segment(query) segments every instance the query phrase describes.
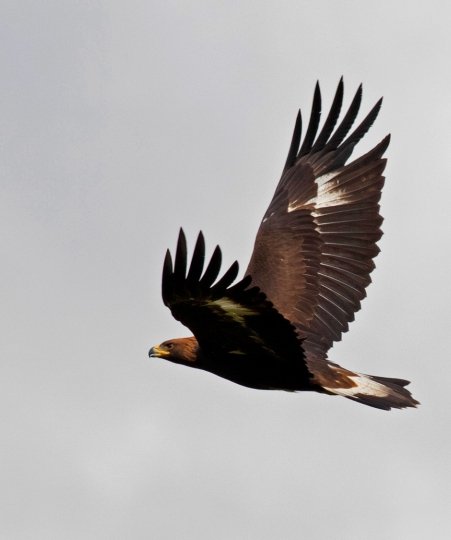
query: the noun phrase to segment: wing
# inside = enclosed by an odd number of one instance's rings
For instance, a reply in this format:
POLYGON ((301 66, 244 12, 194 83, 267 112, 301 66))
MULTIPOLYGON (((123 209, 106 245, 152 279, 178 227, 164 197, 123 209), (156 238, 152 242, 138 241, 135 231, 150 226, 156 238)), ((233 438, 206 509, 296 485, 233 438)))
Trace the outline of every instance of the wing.
POLYGON ((345 139, 359 111, 362 91, 359 87, 342 121, 335 129, 340 113, 343 97, 343 82, 340 80, 330 111, 321 130, 317 136, 321 112, 321 96, 318 83, 315 89, 312 110, 306 134, 301 144, 301 114, 299 110, 285 167, 273 198, 259 228, 247 273, 252 277, 253 283, 262 289, 280 313, 292 322, 304 339, 303 346, 309 357, 324 358, 334 341, 338 342, 359 309, 374 266, 373 259, 379 251, 376 243, 382 235, 380 228, 382 221, 379 211, 379 202, 384 181, 382 174, 386 161, 382 156, 389 143, 389 135, 367 154, 346 165, 355 146, 371 126, 380 111, 381 99, 377 103, 356 129, 345 139))
POLYGON ((263 351, 278 357, 304 359, 300 342, 295 329, 273 306, 258 287, 250 286, 252 279, 248 276, 231 286, 238 273, 238 263, 234 262, 217 282, 221 264, 221 249, 217 246, 205 270, 205 244, 202 232, 198 236, 188 271, 187 270, 187 248, 185 235, 181 229, 179 234, 174 265, 169 250, 166 255, 163 271, 162 294, 165 305, 169 307, 174 317, 191 330, 204 351, 208 351, 211 356, 219 355, 223 357, 231 352, 240 355, 262 355, 263 351))

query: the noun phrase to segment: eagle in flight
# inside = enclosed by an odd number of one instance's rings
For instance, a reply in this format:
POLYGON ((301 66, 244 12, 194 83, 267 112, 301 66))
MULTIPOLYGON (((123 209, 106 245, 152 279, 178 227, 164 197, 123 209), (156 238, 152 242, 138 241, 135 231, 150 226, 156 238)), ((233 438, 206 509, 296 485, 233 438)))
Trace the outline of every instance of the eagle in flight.
POLYGON ((168 249, 164 262, 162 281, 163 301, 175 318, 190 329, 194 336, 167 340, 149 350, 149 356, 208 371, 238 384, 257 389, 295 391, 311 391, 340 396, 380 409, 415 407, 418 403, 405 387, 409 381, 363 374, 346 369, 328 359, 328 350, 347 330, 366 293, 382 233, 379 207, 386 160, 383 155, 389 144, 389 135, 367 153, 347 163, 356 145, 375 121, 383 99, 378 101, 361 123, 348 135, 359 111, 362 93, 361 85, 337 127, 343 100, 343 79, 339 82, 329 113, 320 131, 321 101, 320 87, 316 85, 309 122, 303 140, 301 111, 297 116, 291 143, 285 165, 274 195, 259 227, 250 261, 244 278, 235 283, 238 273, 238 263, 234 262, 220 277, 221 249, 216 247, 205 268, 205 245, 203 233, 198 234, 190 264, 188 260, 185 233, 180 229, 174 261, 168 249))

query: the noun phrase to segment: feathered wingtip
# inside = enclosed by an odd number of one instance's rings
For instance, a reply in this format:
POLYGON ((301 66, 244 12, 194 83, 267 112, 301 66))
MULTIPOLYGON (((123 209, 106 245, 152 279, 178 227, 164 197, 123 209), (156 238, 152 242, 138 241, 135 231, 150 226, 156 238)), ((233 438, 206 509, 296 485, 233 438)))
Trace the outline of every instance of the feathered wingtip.
POLYGON ((362 85, 360 84, 349 107, 340 123, 336 126, 342 109, 344 92, 343 76, 341 77, 329 112, 322 128, 317 136, 320 121, 322 108, 322 101, 319 83, 316 83, 310 116, 305 136, 302 141, 302 117, 300 109, 297 116, 290 146, 283 173, 294 165, 298 159, 307 154, 322 153, 341 149, 340 155, 342 156, 339 166, 343 165, 349 157, 353 149, 373 124, 381 108, 382 97, 374 106, 353 132, 346 138, 358 115, 362 99, 362 85))
MULTIPOLYGON (((174 261, 168 248, 164 261, 162 277, 162 295, 164 304, 169 307, 177 295, 191 291, 209 291, 210 296, 222 292, 230 286, 238 275, 239 267, 237 260, 231 265, 222 277, 218 279, 221 268, 222 254, 220 247, 216 246, 204 272, 205 260, 205 242, 203 233, 199 231, 190 264, 188 266, 187 243, 185 234, 182 227, 179 232, 174 261)), ((242 284, 244 280, 238 283, 242 284)))

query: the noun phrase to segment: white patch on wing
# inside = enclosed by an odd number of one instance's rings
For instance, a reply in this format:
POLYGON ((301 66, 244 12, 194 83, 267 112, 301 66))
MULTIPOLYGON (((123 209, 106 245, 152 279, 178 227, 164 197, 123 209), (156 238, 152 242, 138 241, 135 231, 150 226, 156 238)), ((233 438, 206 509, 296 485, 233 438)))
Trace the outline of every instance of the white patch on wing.
POLYGON ((314 203, 316 209, 321 208, 333 206, 337 206, 343 204, 344 200, 343 193, 344 195, 344 190, 326 191, 319 188, 317 196, 314 203))
MULTIPOLYGON (((334 188, 330 181, 340 173, 336 171, 318 177, 315 181, 318 187, 318 191, 317 195, 313 200, 309 201, 310 204, 314 204, 315 208, 319 208, 339 205, 342 204, 344 189, 334 188)), ((334 184, 338 184, 338 180, 336 180, 334 184)))
POLYGON ((234 301, 229 298, 223 298, 209 302, 207 305, 212 306, 216 306, 220 308, 230 317, 241 324, 244 324, 244 317, 258 314, 258 311, 253 310, 234 301))
MULTIPOLYGON (((320 176, 314 180, 317 185, 317 195, 310 200, 299 203, 297 199, 290 201, 287 210, 288 213, 302 208, 303 206, 312 205, 316 208, 319 208, 339 205, 343 203, 345 190, 333 187, 331 180, 338 175, 341 171, 335 171, 320 176)), ((338 185, 338 179, 334 182, 338 185)))
POLYGON ((322 186, 330 180, 334 178, 334 177, 338 175, 338 171, 332 171, 334 172, 327 173, 316 178, 315 181, 318 187, 322 186))
POLYGON ((335 394, 346 396, 354 396, 360 394, 381 397, 387 397, 390 393, 389 388, 365 375, 356 373, 358 374, 349 376, 349 379, 357 385, 350 388, 333 388, 323 387, 327 390, 335 394))

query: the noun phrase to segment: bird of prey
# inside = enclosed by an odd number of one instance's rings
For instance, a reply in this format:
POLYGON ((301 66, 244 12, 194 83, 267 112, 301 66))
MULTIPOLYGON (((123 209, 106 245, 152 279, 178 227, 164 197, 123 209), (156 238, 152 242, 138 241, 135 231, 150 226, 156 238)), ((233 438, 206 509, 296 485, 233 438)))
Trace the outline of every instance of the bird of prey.
POLYGON ((205 244, 202 232, 198 236, 189 265, 185 233, 180 229, 174 261, 168 249, 164 262, 162 281, 163 301, 176 319, 189 328, 193 336, 168 340, 149 350, 149 356, 204 370, 244 386, 256 389, 295 391, 311 391, 340 396, 380 409, 415 407, 418 403, 405 387, 410 381, 362 374, 345 368, 328 360, 328 350, 347 330, 366 293, 382 233, 379 207, 386 160, 383 155, 389 144, 389 135, 367 153, 347 163, 356 145, 374 122, 380 110, 381 98, 357 127, 348 135, 359 111, 362 93, 360 85, 347 111, 338 125, 343 99, 343 79, 339 83, 329 112, 320 130, 321 102, 320 87, 316 85, 309 122, 303 139, 301 111, 297 116, 287 159, 277 188, 258 230, 251 259, 243 278, 235 283, 238 273, 238 263, 234 262, 220 277, 221 251, 218 245, 205 267, 205 244))

